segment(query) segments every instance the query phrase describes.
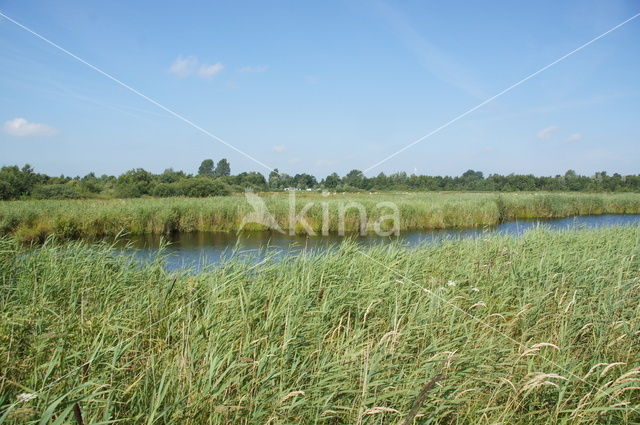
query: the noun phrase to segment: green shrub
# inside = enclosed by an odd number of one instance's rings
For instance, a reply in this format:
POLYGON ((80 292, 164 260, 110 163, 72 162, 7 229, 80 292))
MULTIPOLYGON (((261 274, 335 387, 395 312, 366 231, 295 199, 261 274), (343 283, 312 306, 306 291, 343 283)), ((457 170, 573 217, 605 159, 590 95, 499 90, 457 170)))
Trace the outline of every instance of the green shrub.
POLYGON ((171 197, 180 195, 180 189, 176 183, 159 183, 151 190, 151 195, 155 197, 171 197))
POLYGON ((74 186, 67 184, 50 184, 48 185, 40 185, 35 187, 32 194, 35 199, 80 199, 84 197, 74 186))
POLYGON ((179 189, 179 194, 188 197, 200 197, 221 196, 230 195, 230 188, 225 184, 210 178, 204 177, 198 177, 200 178, 185 179, 173 184, 177 185, 179 189))

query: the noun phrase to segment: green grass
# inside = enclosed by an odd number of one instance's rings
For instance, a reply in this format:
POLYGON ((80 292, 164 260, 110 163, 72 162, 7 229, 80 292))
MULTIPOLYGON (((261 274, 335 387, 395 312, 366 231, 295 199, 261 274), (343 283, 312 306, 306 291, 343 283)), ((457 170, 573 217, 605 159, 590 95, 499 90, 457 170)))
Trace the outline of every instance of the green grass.
MULTIPOLYGON (((14 234, 19 240, 41 242, 52 233, 64 238, 92 238, 115 235, 123 231, 132 234, 164 234, 173 232, 210 231, 236 231, 245 215, 253 210, 242 195, 204 199, 186 198, 112 200, 26 201, 0 202, 0 234, 14 234)), ((531 218, 554 218, 575 215, 617 213, 640 213, 640 194, 612 194, 526 193, 508 194, 486 193, 437 193, 332 195, 325 197, 315 194, 302 193, 297 196, 296 208, 299 212, 306 202, 315 202, 306 215, 308 222, 316 232, 320 232, 323 224, 322 202, 327 202, 330 216, 328 228, 331 232, 337 232, 340 205, 346 205, 352 200, 366 207, 369 230, 378 217, 391 213, 388 208, 376 206, 381 202, 394 202, 400 210, 400 230, 411 230, 482 227, 493 226, 504 220, 531 218)), ((263 194, 270 211, 284 230, 288 231, 290 213, 287 194, 263 194)), ((346 211, 345 231, 356 231, 360 224, 356 209, 346 211)), ((260 225, 249 225, 244 230, 261 230, 260 225)))
POLYGON ((443 377, 420 405, 415 424, 619 424, 640 423, 640 375, 640 227, 564 232, 537 230, 519 238, 493 236, 478 240, 455 241, 409 250, 392 245, 360 251, 352 242, 318 257, 300 256, 265 261, 256 266, 233 261, 199 274, 169 274, 159 261, 143 268, 113 254, 108 246, 49 242, 29 252, 15 238, 0 239, 0 401, 0 423, 74 423, 73 408, 77 403, 86 423, 151 424, 399 424, 426 383, 438 376, 443 377), (15 403, 21 393, 37 393, 36 399, 15 403))

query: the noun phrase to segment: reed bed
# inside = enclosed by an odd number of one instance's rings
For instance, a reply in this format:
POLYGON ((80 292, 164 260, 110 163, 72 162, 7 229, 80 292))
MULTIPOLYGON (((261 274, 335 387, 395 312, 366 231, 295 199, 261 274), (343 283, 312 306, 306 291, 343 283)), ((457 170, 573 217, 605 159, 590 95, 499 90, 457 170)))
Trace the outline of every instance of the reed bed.
MULTIPOLYGON (((339 230, 340 207, 345 207, 345 231, 357 231, 362 223, 357 208, 349 207, 350 203, 357 203, 365 208, 367 216, 365 227, 371 231, 374 222, 381 216, 390 214, 391 210, 378 204, 388 201, 398 206, 400 214, 399 228, 403 230, 415 230, 484 227, 494 226, 505 220, 533 218, 554 218, 578 215, 617 213, 640 213, 640 194, 523 193, 507 194, 490 193, 356 194, 333 194, 327 197, 317 194, 299 193, 296 198, 296 213, 300 212, 307 202, 315 203, 306 211, 305 218, 313 230, 320 233, 324 224, 333 234, 339 230), (326 203, 329 213, 328 223, 324 223, 322 203, 326 203)), ((21 201, 0 202, 0 235, 12 234, 24 242, 42 242, 47 236, 55 234, 60 238, 72 239, 111 236, 123 232, 131 234, 168 234, 174 232, 213 231, 233 232, 238 231, 244 216, 254 210, 242 195, 204 199, 187 198, 107 200, 21 201)), ((285 194, 262 194, 269 211, 283 230, 288 232, 291 226, 289 197, 285 194)), ((263 230, 262 225, 251 223, 244 227, 244 231, 263 230)), ((294 232, 304 232, 303 227, 294 227, 294 232)))
POLYGON ((494 236, 476 240, 452 241, 410 250, 392 244, 364 250, 348 240, 338 250, 246 264, 235 259, 198 274, 166 272, 161 256, 144 267, 114 253, 109 244, 59 243, 51 238, 36 250, 27 250, 16 238, 0 238, 0 424, 39 423, 83 423, 154 424, 382 424, 394 423, 431 424, 628 424, 640 422, 640 227, 559 232, 536 230, 517 238, 494 236))

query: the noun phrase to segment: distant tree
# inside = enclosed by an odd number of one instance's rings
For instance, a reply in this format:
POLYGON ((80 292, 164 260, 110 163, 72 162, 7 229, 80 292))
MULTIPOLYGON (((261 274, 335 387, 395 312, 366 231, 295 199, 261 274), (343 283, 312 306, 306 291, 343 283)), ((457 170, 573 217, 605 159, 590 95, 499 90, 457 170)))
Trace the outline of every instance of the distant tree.
POLYGON ((158 176, 160 183, 173 183, 187 177, 183 171, 176 171, 171 168, 168 168, 163 171, 163 173, 158 176))
POLYGON ((153 179, 153 175, 142 168, 138 168, 126 172, 118 177, 116 184, 116 192, 119 198, 128 198, 139 197, 143 195, 149 194, 152 188, 153 179))
POLYGON ((594 176, 594 179, 600 182, 607 178, 607 172, 605 171, 599 171, 601 172, 596 172, 594 176))
POLYGON ((0 180, 0 200, 7 200, 12 199, 14 195, 13 190, 9 182, 8 182, 4 180, 0 180))
POLYGON ((78 182, 73 181, 66 184, 57 184, 39 185, 34 188, 32 196, 36 199, 78 199, 83 197, 81 193, 77 189, 77 185, 73 184, 78 182))
POLYGON ((36 184, 43 183, 49 178, 47 176, 34 173, 33 169, 30 165, 26 164, 21 169, 17 166, 8 166, 0 168, 0 186, 2 186, 2 190, 0 192, 0 199, 13 199, 24 196, 30 195, 32 190, 36 184))
POLYGON ((174 183, 163 183, 161 182, 154 187, 151 193, 152 196, 157 197, 170 197, 177 196, 181 195, 180 188, 177 183, 173 182, 174 183))
POLYGON ((228 186, 220 181, 203 177, 195 177, 197 178, 186 179, 173 184, 178 186, 179 190, 179 194, 189 197, 198 197, 221 196, 228 195, 230 191, 228 186))
MULTIPOLYGON (((118 197, 127 198, 151 195, 159 197, 176 196, 213 196, 227 193, 231 191, 240 192, 249 187, 257 191, 291 188, 307 189, 317 187, 318 183, 313 175, 302 173, 292 176, 273 170, 267 178, 259 172, 244 172, 232 177, 229 162, 223 158, 216 166, 210 158, 201 163, 197 176, 168 168, 162 174, 153 174, 141 169, 130 170, 118 176, 103 175, 98 177, 92 172, 82 177, 73 177, 62 175, 55 177, 36 173, 30 165, 0 167, 0 200, 36 198, 45 199, 66 199, 96 197, 118 197)), ((442 191, 538 191, 625 192, 640 192, 640 175, 624 175, 600 171, 591 176, 580 175, 572 170, 553 176, 540 176, 517 174, 502 175, 492 174, 485 178, 481 171, 468 170, 458 177, 443 176, 409 175, 403 171, 387 175, 381 173, 368 179, 360 170, 351 170, 343 179, 334 172, 321 181, 323 187, 334 191, 357 192, 364 190, 442 191)))
POLYGON ((199 177, 200 176, 213 176, 214 174, 214 161, 211 159, 204 159, 199 167, 198 172, 199 177))
POLYGON ((235 184, 239 186, 244 190, 245 188, 250 187, 257 190, 265 190, 267 186, 267 182, 263 175, 257 172, 243 172, 235 176, 228 179, 235 184))
POLYGON ((389 188, 390 184, 388 177, 386 176, 384 172, 380 172, 376 177, 372 178, 373 189, 374 188, 378 190, 381 190, 389 188))
POLYGON ((230 165, 226 158, 222 158, 218 163, 216 167, 215 168, 214 175, 219 176, 229 176, 231 173, 230 165))
POLYGON ((583 189, 582 184, 580 177, 575 171, 570 169, 566 172, 564 176, 565 184, 566 189, 573 191, 578 191, 583 189))
POLYGON ((356 188, 362 188, 364 181, 365 177, 362 171, 354 169, 349 172, 343 179, 343 183, 356 188))
POLYGON ((327 188, 331 188, 332 189, 337 187, 341 182, 341 180, 338 174, 334 172, 325 178, 324 182, 324 186, 327 188))
POLYGON ((281 188, 287 188, 295 185, 295 183, 293 177, 285 173, 279 173, 278 178, 278 187, 281 188))
POLYGON ((279 174, 280 174, 277 168, 276 168, 269 173, 268 180, 268 184, 270 188, 275 189, 279 188, 280 181, 279 174))
POLYGON ((317 183, 316 179, 314 176, 304 173, 300 174, 296 174, 293 179, 297 188, 302 189, 313 188, 317 183))
POLYGON ((398 172, 388 176, 388 180, 390 180, 394 186, 399 187, 403 187, 405 184, 408 178, 406 172, 398 172))
POLYGON ((483 175, 482 171, 475 171, 470 169, 468 170, 462 174, 462 178, 468 180, 476 180, 483 179, 483 175))
POLYGON ((77 189, 80 192, 88 194, 96 194, 101 191, 101 187, 100 182, 93 172, 90 173, 81 178, 77 189))

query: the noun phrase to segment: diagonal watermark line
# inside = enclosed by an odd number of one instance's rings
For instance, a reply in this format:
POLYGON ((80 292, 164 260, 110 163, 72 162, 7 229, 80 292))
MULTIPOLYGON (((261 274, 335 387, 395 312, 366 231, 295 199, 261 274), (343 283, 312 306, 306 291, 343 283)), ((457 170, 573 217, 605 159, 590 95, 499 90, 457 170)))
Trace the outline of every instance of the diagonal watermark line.
POLYGON ((144 94, 110 74, 95 66, 64 48, 28 27, 10 17, 0 11, 0 16, 4 18, 43 41, 75 59, 90 68, 111 80, 168 113, 174 117, 184 122, 195 129, 209 137, 219 142, 270 171, 274 171, 271 167, 212 133, 175 111, 167 107, 144 94))
MULTIPOLYGON (((526 350, 530 348, 493 326, 474 315, 470 313, 443 297, 416 282, 399 272, 381 262, 359 249, 356 251, 378 265, 383 267, 399 277, 404 281, 409 282, 423 291, 475 321, 486 328, 510 341, 518 346, 526 350)), ((538 356, 569 375, 574 378, 586 384, 596 390, 596 393, 606 393, 595 385, 588 382, 583 378, 579 376, 540 353, 538 356)), ((635 407, 628 407, 636 413, 640 413, 635 407)))
POLYGON ((439 127, 412 142, 390 155, 364 170, 365 173, 381 165, 401 153, 428 138, 438 133, 461 119, 493 101, 532 78, 552 67, 560 62, 576 53, 640 16, 640 12, 631 17, 573 50, 515 83, 493 96, 485 100, 479 104, 445 123, 439 127))

